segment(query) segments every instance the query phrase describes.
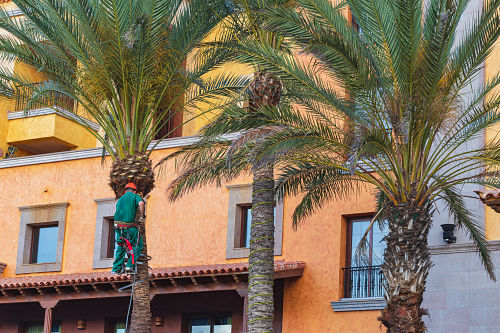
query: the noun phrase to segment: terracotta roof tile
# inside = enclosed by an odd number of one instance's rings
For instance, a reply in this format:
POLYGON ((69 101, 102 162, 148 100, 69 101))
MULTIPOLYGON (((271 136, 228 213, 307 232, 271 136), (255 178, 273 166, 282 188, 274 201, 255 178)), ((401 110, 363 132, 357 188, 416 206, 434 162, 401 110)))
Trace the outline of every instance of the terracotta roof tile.
MULTIPOLYGON (((112 274, 109 271, 105 272, 82 273, 32 276, 24 276, 0 279, 0 288, 6 289, 15 288, 32 288, 44 286, 59 286, 79 284, 98 283, 105 283, 125 281, 130 281, 129 276, 112 274)), ((150 274, 151 280, 173 277, 184 277, 210 275, 242 274, 248 272, 249 265, 246 261, 242 263, 190 266, 180 267, 154 268, 150 274)), ((305 263, 300 261, 293 261, 289 262, 281 261, 275 261, 275 273, 298 270, 301 271, 305 268, 305 263)))

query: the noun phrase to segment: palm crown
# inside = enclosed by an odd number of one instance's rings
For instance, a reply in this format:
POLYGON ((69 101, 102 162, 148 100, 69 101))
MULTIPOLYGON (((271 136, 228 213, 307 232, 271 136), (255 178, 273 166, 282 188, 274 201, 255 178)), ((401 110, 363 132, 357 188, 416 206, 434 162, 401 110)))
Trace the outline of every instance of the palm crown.
MULTIPOLYGON (((78 115, 93 118, 102 128, 101 132, 90 130, 114 159, 122 159, 129 155, 146 152, 152 140, 169 136, 162 130, 176 112, 198 111, 199 102, 208 100, 216 96, 225 96, 231 88, 240 87, 242 82, 234 76, 206 76, 209 72, 218 66, 226 53, 218 48, 218 43, 205 43, 207 37, 217 27, 218 19, 212 12, 223 12, 227 9, 220 2, 171 0, 153 1, 127 1, 105 0, 101 1, 17 0, 15 2, 24 15, 12 18, 5 12, 1 13, 0 26, 11 35, 0 40, 0 55, 3 60, 21 62, 41 72, 49 80, 37 87, 34 94, 24 97, 35 103, 47 95, 55 92, 72 98, 79 103, 78 115)), ((0 73, 3 96, 12 97, 25 91, 14 87, 29 84, 29 78, 3 68, 0 73)))
POLYGON ((285 88, 281 106, 262 108, 250 114, 237 107, 227 108, 214 122, 204 129, 206 140, 197 147, 188 149, 183 161, 184 172, 172 185, 172 197, 209 180, 219 182, 231 178, 250 165, 255 169, 274 161, 281 172, 277 185, 278 196, 302 194, 302 199, 293 216, 295 225, 328 201, 349 195, 365 183, 378 190, 378 220, 387 218, 390 231, 386 239, 388 245, 383 266, 388 304, 379 320, 396 332, 425 332, 420 305, 431 262, 427 247, 427 236, 435 203, 442 200, 457 225, 465 229, 477 245, 484 265, 493 279, 494 273, 483 230, 467 207, 460 189, 467 184, 487 184, 495 182, 500 153, 498 141, 484 143, 483 131, 500 121, 497 111, 500 99, 495 90, 499 82, 498 76, 485 83, 479 81, 484 62, 500 34, 499 1, 488 1, 479 16, 467 17, 468 25, 459 35, 459 27, 463 26, 468 0, 432 0, 423 5, 420 0, 396 1, 347 0, 334 5, 328 0, 297 0, 299 9, 269 8, 267 26, 308 57, 282 52, 266 42, 246 41, 236 57, 239 61, 252 64, 279 77, 285 88), (244 130, 241 138, 231 143, 220 139, 219 134, 244 130), (398 306, 405 306, 405 311, 397 311, 398 306))
MULTIPOLYGON (((293 57, 256 45, 250 45, 250 51, 243 57, 251 57, 264 68, 272 68, 285 84, 287 95, 292 107, 264 110, 265 118, 254 115, 245 122, 234 120, 232 129, 274 125, 275 134, 253 149, 255 160, 264 162, 271 158, 280 160, 283 170, 277 190, 282 195, 305 193, 304 197, 294 213, 294 222, 300 221, 329 199, 345 196, 355 189, 358 182, 372 184, 380 191, 383 201, 396 206, 404 203, 414 207, 443 199, 459 226, 466 228, 479 246, 487 267, 491 264, 484 248, 484 237, 466 209, 458 187, 468 183, 495 181, 499 154, 498 141, 483 143, 482 131, 498 122, 497 109, 500 99, 494 91, 499 82, 498 76, 483 85, 478 80, 483 64, 499 34, 498 0, 489 2, 480 16, 476 17, 463 37, 457 38, 458 25, 468 1, 431 1, 425 11, 420 1, 380 2, 353 0, 334 6, 323 0, 300 0, 301 11, 277 9, 271 11, 271 26, 282 32, 314 58, 305 64, 293 57), (344 14, 344 4, 351 9, 355 25, 344 14), (344 97, 339 91, 339 86, 347 91, 344 97)), ((230 128, 218 121, 221 131, 230 128)), ((228 112, 221 117, 236 118, 228 112)))

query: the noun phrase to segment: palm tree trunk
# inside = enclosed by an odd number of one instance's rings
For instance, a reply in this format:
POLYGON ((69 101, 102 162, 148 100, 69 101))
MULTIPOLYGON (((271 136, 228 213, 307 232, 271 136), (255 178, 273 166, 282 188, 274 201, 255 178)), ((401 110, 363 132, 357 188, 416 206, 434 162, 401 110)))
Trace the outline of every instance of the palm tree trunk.
POLYGON ((142 237, 143 247, 142 256, 138 259, 142 264, 137 265, 137 270, 136 281, 142 281, 134 286, 133 293, 133 308, 131 318, 130 332, 147 333, 151 332, 151 319, 150 296, 149 274, 148 269, 146 232, 145 231, 145 225, 142 225, 140 229, 140 236, 142 237))
POLYGON ((274 208, 275 204, 274 191, 274 174, 273 165, 267 165, 255 171, 253 175, 252 198, 252 219, 250 243, 249 268, 248 297, 248 305, 247 309, 248 313, 248 332, 251 333, 273 332, 274 306, 273 286, 274 284, 274 208))
MULTIPOLYGON (((129 155, 125 158, 114 161, 112 167, 110 174, 110 185, 118 199, 123 194, 126 183, 133 182, 137 186, 138 192, 144 197, 154 188, 155 180, 152 165, 152 161, 144 154, 138 154, 134 156, 129 155)), ((135 285, 133 289, 133 305, 130 328, 129 332, 138 333, 151 333, 151 319, 150 294, 147 247, 145 225, 141 225, 140 230, 140 234, 143 244, 142 256, 136 260, 142 263, 137 266, 137 273, 134 281, 141 281, 135 285)))
POLYGON ((387 246, 384 255, 384 262, 381 267, 385 278, 386 299, 387 304, 385 309, 381 311, 381 317, 377 318, 387 327, 387 333, 419 333, 426 332, 426 328, 422 318, 422 314, 427 314, 426 310, 420 308, 423 298, 427 275, 432 265, 428 249, 427 238, 431 223, 431 205, 412 207, 406 204, 397 206, 387 207, 389 234, 385 238, 387 246))

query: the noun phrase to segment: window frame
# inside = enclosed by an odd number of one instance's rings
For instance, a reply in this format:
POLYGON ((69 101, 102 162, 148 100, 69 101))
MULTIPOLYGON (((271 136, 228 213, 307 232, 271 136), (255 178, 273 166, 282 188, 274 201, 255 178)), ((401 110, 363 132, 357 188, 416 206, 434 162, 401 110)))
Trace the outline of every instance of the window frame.
POLYGON ((218 317, 227 317, 231 318, 231 329, 233 326, 233 321, 232 314, 230 313, 215 313, 211 314, 196 314, 190 315, 187 319, 187 331, 188 333, 192 333, 192 328, 190 323, 191 319, 200 318, 209 318, 210 322, 210 333, 214 333, 214 319, 218 317))
POLYGON ((96 220, 94 238, 93 269, 107 268, 111 268, 114 260, 114 255, 109 258, 110 242, 114 242, 113 218, 116 208, 116 198, 105 198, 103 199, 95 199, 97 207, 96 212, 96 220))
POLYGON ((40 273, 61 271, 62 267, 62 261, 67 208, 70 204, 67 202, 60 203, 39 205, 18 207, 20 211, 20 222, 16 268, 15 274, 40 273), (48 226, 51 225, 57 225, 56 261, 51 263, 32 263, 33 238, 34 230, 39 227, 48 226))
MULTIPOLYGON (((360 297, 352 297, 351 290, 351 283, 350 279, 347 279, 347 273, 346 269, 366 267, 368 268, 377 267, 381 265, 373 265, 373 229, 375 225, 371 228, 369 235, 369 265, 363 266, 357 265, 352 267, 352 248, 353 224, 357 222, 372 221, 374 214, 369 215, 365 215, 353 217, 347 217, 346 243, 345 261, 345 265, 343 271, 343 277, 342 277, 344 281, 343 286, 344 290, 343 291, 344 298, 351 299, 356 299, 360 297)), ((375 282, 377 278, 372 276, 372 274, 377 274, 376 272, 372 273, 371 269, 368 273, 368 284, 371 285, 372 278, 375 282)), ((368 289, 368 294, 367 298, 377 298, 380 296, 371 296, 372 289, 368 289)), ((353 272, 350 269, 349 272, 353 272)))
POLYGON ((240 222, 241 226, 240 227, 239 248, 250 248, 246 246, 247 237, 251 236, 246 234, 246 230, 247 232, 248 223, 249 223, 246 212, 247 210, 252 209, 252 204, 250 203, 248 204, 242 204, 238 205, 239 209, 241 209, 240 216, 241 221, 240 222))
MULTIPOLYGON (((248 258, 251 249, 241 247, 242 229, 242 207, 251 206, 252 198, 252 184, 237 184, 225 186, 229 192, 229 196, 227 222, 226 251, 226 259, 248 258)), ((275 242, 274 255, 278 256, 282 254, 283 224, 284 210, 283 201, 278 201, 275 207, 275 242)))
POLYGON ((116 248, 115 239, 114 218, 112 217, 105 217, 106 222, 108 225, 108 230, 106 251, 107 255, 106 257, 107 259, 112 258, 114 259, 114 253, 116 248))
MULTIPOLYGON (((33 321, 29 322, 25 322, 21 323, 20 328, 21 328, 21 332, 26 333, 29 327, 32 326, 39 326, 43 327, 44 326, 44 322, 42 321, 33 321)), ((62 332, 62 321, 58 320, 53 320, 52 323, 52 333, 54 333, 53 329, 55 325, 58 325, 59 327, 59 331, 57 332, 62 332)))
MULTIPOLYGON (((32 234, 30 242, 31 242, 31 246, 29 259, 29 263, 32 264, 46 264, 44 263, 39 263, 38 260, 34 262, 34 256, 39 254, 38 253, 39 237, 40 233, 40 229, 44 228, 53 227, 58 227, 58 222, 54 222, 50 223, 50 222, 46 224, 44 223, 40 223, 36 225, 31 226, 32 230, 32 234)), ((54 263, 52 262, 45 262, 48 263, 54 263)), ((57 248, 56 251, 57 253, 57 248)))
MULTIPOLYGON (((346 258, 345 267, 352 267, 352 254, 353 256, 352 249, 352 233, 353 223, 360 222, 373 219, 373 215, 367 215, 365 216, 355 217, 347 219, 348 226, 347 231, 346 258)), ((369 252, 369 259, 370 265, 368 266, 373 266, 372 263, 373 255, 372 257, 373 251, 373 228, 371 228, 369 235, 369 245, 370 243, 369 252)))

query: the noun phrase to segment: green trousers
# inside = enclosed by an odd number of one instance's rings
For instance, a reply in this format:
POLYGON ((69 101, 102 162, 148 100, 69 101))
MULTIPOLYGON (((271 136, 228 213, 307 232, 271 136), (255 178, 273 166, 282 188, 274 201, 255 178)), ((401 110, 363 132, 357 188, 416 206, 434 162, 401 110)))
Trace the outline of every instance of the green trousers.
MULTIPOLYGON (((124 240, 120 239, 122 237, 128 239, 131 244, 133 248, 135 263, 139 257, 142 252, 143 246, 143 242, 136 227, 130 227, 128 228, 117 228, 115 231, 115 238, 117 245, 115 253, 115 257, 112 270, 114 272, 120 272, 124 264, 124 259, 126 252, 125 244, 124 240)), ((132 268, 133 266, 131 258, 130 257, 127 263, 127 267, 132 268)))

